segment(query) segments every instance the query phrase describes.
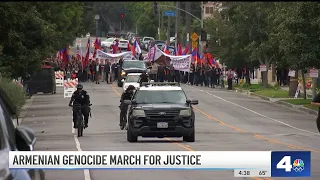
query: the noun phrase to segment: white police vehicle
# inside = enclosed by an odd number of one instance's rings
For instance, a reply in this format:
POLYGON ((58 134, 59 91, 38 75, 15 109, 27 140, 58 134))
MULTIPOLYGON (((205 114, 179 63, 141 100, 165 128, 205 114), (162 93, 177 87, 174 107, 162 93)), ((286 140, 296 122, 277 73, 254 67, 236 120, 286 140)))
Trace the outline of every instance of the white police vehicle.
POLYGON ((124 91, 131 85, 133 85, 136 89, 140 87, 140 85, 139 81, 141 73, 129 73, 126 78, 127 79, 124 79, 122 80, 123 84, 123 91, 124 91))

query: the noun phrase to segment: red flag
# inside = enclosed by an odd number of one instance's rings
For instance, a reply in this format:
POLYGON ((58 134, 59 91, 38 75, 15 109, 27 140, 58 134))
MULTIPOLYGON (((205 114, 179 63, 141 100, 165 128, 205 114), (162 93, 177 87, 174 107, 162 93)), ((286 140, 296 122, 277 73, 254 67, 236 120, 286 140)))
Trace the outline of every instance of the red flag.
POLYGON ((127 51, 131 51, 130 44, 128 41, 127 47, 127 51))
POLYGON ((85 57, 84 64, 87 65, 89 61, 90 49, 90 39, 89 37, 87 44, 85 57))
POLYGON ((96 53, 98 52, 96 52, 99 45, 98 46, 99 40, 98 42, 98 37, 96 37, 96 39, 94 43, 94 47, 93 58, 97 57, 96 56, 96 53))
POLYGON ((164 53, 168 54, 169 56, 170 52, 168 48, 168 45, 166 44, 164 49, 164 53))

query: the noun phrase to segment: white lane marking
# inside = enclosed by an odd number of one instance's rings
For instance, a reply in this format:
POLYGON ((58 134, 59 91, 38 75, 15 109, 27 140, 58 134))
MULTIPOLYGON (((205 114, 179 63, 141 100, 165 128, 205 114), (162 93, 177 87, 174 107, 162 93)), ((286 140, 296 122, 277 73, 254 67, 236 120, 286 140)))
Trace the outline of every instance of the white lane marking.
MULTIPOLYGON (((76 145, 76 147, 78 151, 82 151, 80 142, 79 141, 77 137, 78 136, 73 133, 75 133, 75 129, 73 127, 73 123, 71 123, 72 125, 72 133, 74 134, 74 138, 76 145)), ((90 173, 88 169, 84 169, 84 179, 87 180, 91 180, 91 178, 90 173)))
MULTIPOLYGON (((308 133, 318 136, 320 136, 320 134, 315 132, 310 131, 303 129, 301 129, 286 123, 281 121, 267 116, 250 109, 245 107, 232 102, 215 95, 212 94, 206 91, 206 93, 216 98, 233 105, 244 109, 248 111, 258 115, 265 118, 281 124, 294 129, 308 133)), ((202 92, 204 91, 197 88, 193 87, 190 88, 197 89, 202 92)))

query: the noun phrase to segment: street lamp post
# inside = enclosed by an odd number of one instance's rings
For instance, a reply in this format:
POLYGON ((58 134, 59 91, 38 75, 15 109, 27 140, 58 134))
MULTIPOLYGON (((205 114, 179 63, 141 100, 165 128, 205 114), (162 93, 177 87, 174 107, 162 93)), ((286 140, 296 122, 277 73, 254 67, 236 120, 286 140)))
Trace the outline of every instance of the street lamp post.
POLYGON ((98 24, 98 20, 100 19, 99 15, 97 15, 95 16, 96 24, 96 36, 98 36, 99 31, 98 27, 99 29, 98 24))
POLYGON ((204 9, 203 5, 203 1, 201 1, 201 20, 200 18, 201 26, 201 33, 199 37, 199 41, 200 43, 199 47, 200 51, 200 55, 203 55, 203 48, 201 40, 203 38, 201 36, 204 24, 203 20, 204 18, 203 19, 204 10, 202 9, 204 9))
MULTIPOLYGON (((189 12, 185 10, 174 6, 166 5, 159 5, 162 7, 168 7, 177 9, 186 13, 193 17, 199 21, 200 21, 201 25, 201 29, 202 29, 204 25, 203 16, 204 12, 203 14, 203 2, 201 2, 201 18, 196 17, 196 16, 189 12)), ((200 41, 201 42, 201 35, 200 35, 199 39, 200 41)), ((200 49, 201 49, 203 48, 201 48, 202 46, 200 42, 200 49)), ((201 52, 200 52, 202 56, 203 51, 202 53, 202 51, 202 49, 201 52)))

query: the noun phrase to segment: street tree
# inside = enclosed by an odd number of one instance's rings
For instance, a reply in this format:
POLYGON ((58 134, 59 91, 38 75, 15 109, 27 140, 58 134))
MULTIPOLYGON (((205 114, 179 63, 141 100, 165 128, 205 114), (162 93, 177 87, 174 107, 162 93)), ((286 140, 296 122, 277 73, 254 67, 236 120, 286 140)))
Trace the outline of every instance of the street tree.
POLYGON ((0 27, 0 44, 2 47, 2 56, 0 56, 1 76, 19 77, 25 75, 26 72, 32 73, 38 68, 40 68, 40 64, 44 59, 53 55, 60 49, 72 44, 79 30, 81 18, 83 11, 83 7, 80 3, 42 2, 6 2, 0 4, 0 20, 2 24, 0 27))
MULTIPOLYGON (((315 2, 302 2, 286 3, 280 2, 282 3, 276 3, 276 9, 274 17, 275 21, 279 27, 277 37, 279 40, 279 46, 284 56, 284 59, 291 69, 296 71, 301 70, 303 76, 307 69, 309 69, 313 67, 320 68, 320 42, 319 44, 320 30, 319 24, 320 20, 320 5, 315 2)), ((297 88, 298 80, 298 73, 296 73, 296 77, 292 77, 290 80, 290 85, 289 92, 292 97, 294 95, 297 88)), ((305 87, 305 78, 302 78, 303 82, 303 87, 305 87)), ((304 92, 305 97, 306 99, 306 92, 304 92)))

